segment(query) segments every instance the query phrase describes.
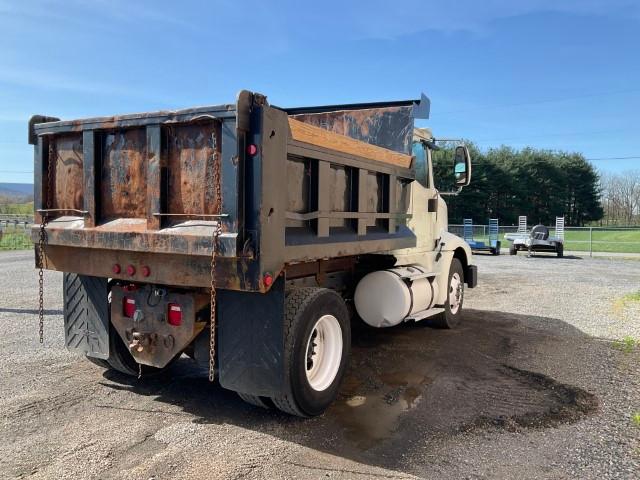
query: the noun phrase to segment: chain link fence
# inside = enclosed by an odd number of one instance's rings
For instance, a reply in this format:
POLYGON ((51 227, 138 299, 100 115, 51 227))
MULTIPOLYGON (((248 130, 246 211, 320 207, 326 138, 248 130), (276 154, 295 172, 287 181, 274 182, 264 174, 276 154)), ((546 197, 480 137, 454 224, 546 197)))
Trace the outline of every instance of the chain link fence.
MULTIPOLYGON (((565 251, 572 251, 594 253, 623 253, 640 254, 640 227, 565 227, 565 251)), ((0 214, 0 250, 17 250, 34 248, 29 235, 33 224, 33 216, 24 215, 0 214)), ((488 242, 489 225, 473 225, 473 240, 488 242)), ((503 236, 508 233, 515 233, 518 229, 517 225, 511 226, 499 226, 499 238, 504 249, 510 244, 503 236)), ((449 231, 454 234, 463 237, 463 224, 453 224, 449 226, 449 231)), ((555 236, 555 226, 549 227, 550 236, 555 236)))
POLYGON ((33 224, 33 217, 26 215, 0 214, 0 250, 20 250, 34 248, 30 236, 31 228, 33 224))
MULTIPOLYGON (((564 248, 565 252, 570 251, 594 253, 640 254, 640 227, 565 227, 565 239, 564 248)), ((473 225, 473 240, 488 242, 489 225, 473 225)), ((515 226, 499 226, 499 239, 502 243, 503 248, 508 247, 509 243, 503 236, 508 233, 516 233, 519 227, 515 226)), ((454 224, 449 226, 449 231, 454 234, 463 237, 463 225, 454 224)), ((551 236, 555 236, 555 226, 548 227, 551 236)), ((534 225, 529 225, 529 229, 534 225)))

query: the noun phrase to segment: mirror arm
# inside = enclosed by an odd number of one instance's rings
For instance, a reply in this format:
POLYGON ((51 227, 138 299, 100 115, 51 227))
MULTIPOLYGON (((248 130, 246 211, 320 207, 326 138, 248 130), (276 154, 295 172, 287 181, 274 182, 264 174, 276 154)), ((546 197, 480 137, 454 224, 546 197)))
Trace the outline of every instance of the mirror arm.
POLYGON ((458 187, 457 190, 453 191, 443 192, 438 192, 439 195, 444 196, 456 196, 460 194, 462 190, 463 187, 458 187))
POLYGON ((437 146, 434 140, 430 141, 429 141, 422 139, 421 138, 420 142, 429 149, 435 151, 441 150, 441 148, 437 146))

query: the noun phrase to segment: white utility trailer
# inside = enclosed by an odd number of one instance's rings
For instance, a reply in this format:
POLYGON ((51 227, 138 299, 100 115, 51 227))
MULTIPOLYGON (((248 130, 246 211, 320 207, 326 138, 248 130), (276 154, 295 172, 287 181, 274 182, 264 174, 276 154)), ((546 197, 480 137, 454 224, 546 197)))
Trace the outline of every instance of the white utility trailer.
POLYGON ((527 250, 529 257, 536 252, 555 252, 558 257, 563 257, 564 247, 564 217, 556 217, 555 236, 551 237, 549 233, 549 229, 545 226, 540 224, 535 226, 529 231, 527 228, 527 216, 519 216, 518 231, 515 233, 507 233, 504 238, 512 243, 509 250, 510 255, 515 255, 522 250, 527 250))

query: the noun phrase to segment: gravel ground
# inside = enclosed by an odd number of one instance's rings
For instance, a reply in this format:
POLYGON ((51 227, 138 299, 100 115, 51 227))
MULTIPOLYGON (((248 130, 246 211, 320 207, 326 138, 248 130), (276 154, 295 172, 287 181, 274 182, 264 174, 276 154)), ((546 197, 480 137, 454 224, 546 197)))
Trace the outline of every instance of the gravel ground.
POLYGON ((44 347, 37 342, 37 281, 31 253, 0 252, 0 327, 4 333, 0 338, 0 478, 188 478, 451 478, 638 478, 640 470, 640 427, 633 424, 632 415, 640 410, 640 347, 626 348, 615 341, 627 336, 640 338, 637 303, 623 301, 624 295, 640 289, 639 261, 543 257, 476 256, 480 272, 479 287, 467 292, 465 321, 457 331, 438 331, 416 323, 382 331, 360 328, 354 331, 353 359, 338 401, 322 416, 307 421, 245 405, 233 394, 207 382, 205 373, 184 357, 167 373, 155 378, 131 379, 106 371, 63 349, 61 274, 46 273, 46 322, 44 347))

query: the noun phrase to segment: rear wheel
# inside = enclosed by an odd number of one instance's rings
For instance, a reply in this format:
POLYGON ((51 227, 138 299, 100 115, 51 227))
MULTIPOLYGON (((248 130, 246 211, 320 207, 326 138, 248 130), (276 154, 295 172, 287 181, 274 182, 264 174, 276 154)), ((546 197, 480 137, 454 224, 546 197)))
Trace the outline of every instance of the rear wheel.
POLYGON ((258 407, 267 409, 271 408, 267 400, 255 395, 246 394, 237 392, 240 398, 245 402, 258 407))
POLYGON ((563 258, 563 244, 561 243, 557 243, 556 246, 557 257, 561 258, 562 256, 563 258))
POLYGON ((443 328, 450 329, 456 327, 460 322, 463 304, 464 294, 464 273, 461 262, 457 258, 453 258, 451 264, 448 278, 447 297, 444 307, 445 311, 431 318, 429 324, 437 328, 443 328))
POLYGON ((300 288, 291 291, 287 296, 285 304, 285 394, 271 399, 276 407, 289 414, 305 417, 319 415, 332 403, 336 396, 348 362, 351 338, 348 310, 342 297, 332 290, 320 288, 300 288))
POLYGON ((109 369, 110 367, 109 362, 108 364, 107 360, 97 358, 86 355, 85 356, 86 360, 104 369, 109 369))
POLYGON ((509 249, 509 254, 512 255, 517 255, 518 252, 516 247, 512 244, 509 249))

